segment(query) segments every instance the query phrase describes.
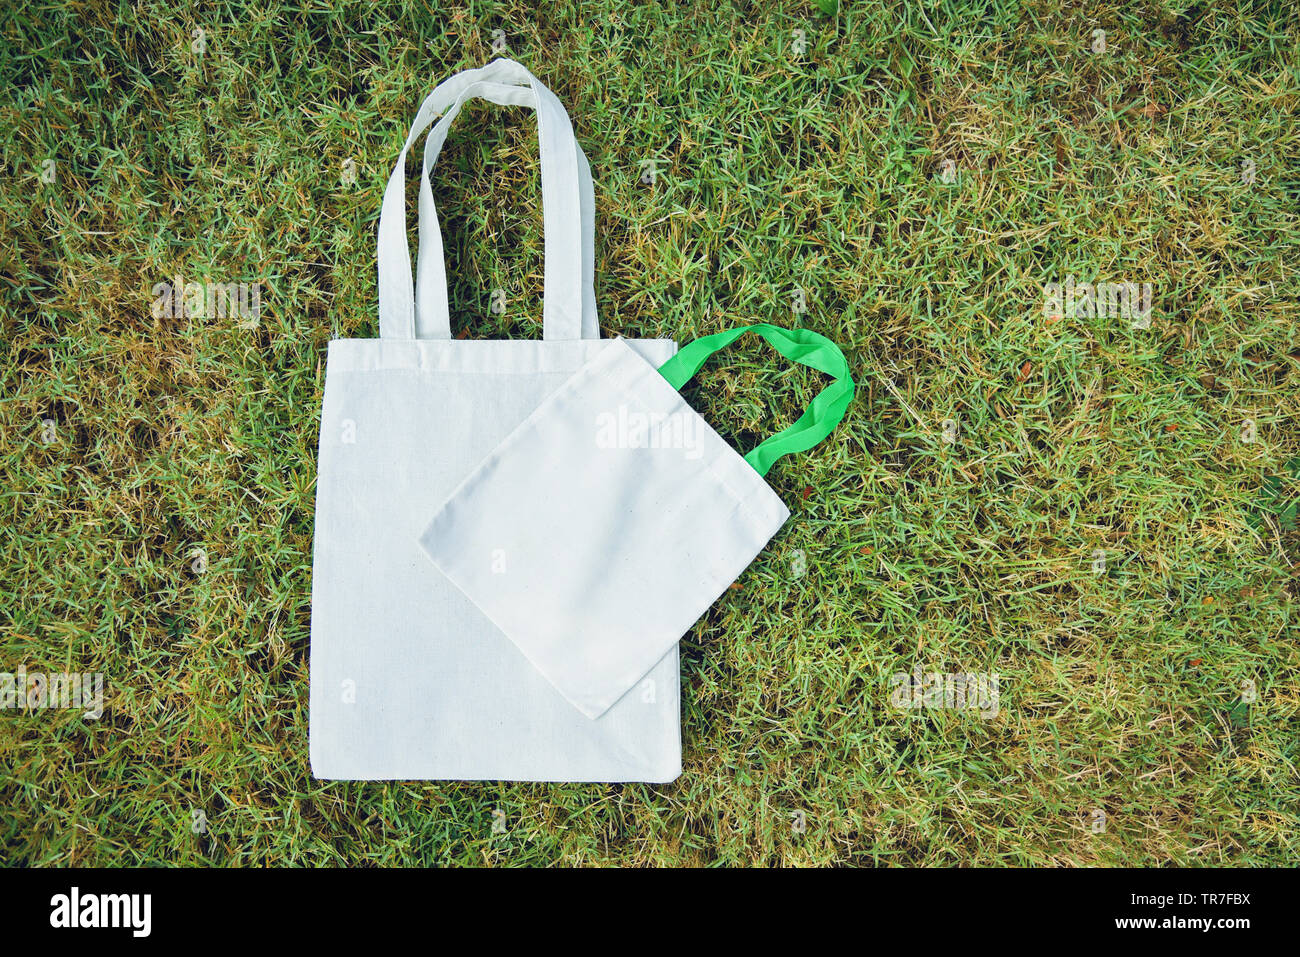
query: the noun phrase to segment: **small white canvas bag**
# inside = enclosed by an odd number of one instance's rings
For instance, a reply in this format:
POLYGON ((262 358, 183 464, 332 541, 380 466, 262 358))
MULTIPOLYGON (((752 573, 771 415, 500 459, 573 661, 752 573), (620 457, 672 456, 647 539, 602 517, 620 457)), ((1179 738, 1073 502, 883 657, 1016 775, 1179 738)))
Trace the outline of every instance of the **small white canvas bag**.
POLYGON ((829 340, 811 331, 756 325, 701 338, 661 365, 649 361, 623 341, 595 356, 543 402, 470 473, 435 514, 421 540, 432 562, 484 612, 554 686, 588 719, 603 721, 767 544, 791 513, 762 477, 780 456, 812 447, 835 428, 853 398, 853 385, 843 353, 829 340), (688 405, 677 391, 709 357, 747 331, 755 331, 788 358, 834 377, 797 422, 741 457, 688 405))

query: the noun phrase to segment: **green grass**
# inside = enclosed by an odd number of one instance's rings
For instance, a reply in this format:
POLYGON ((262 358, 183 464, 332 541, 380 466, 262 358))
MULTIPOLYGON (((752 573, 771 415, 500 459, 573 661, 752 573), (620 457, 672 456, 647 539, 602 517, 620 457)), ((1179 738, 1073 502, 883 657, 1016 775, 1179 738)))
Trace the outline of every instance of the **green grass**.
MULTIPOLYGON (((107 710, 97 723, 68 711, 0 712, 0 859, 9 864, 491 864, 1296 865, 1300 533, 1295 529, 1300 373, 1300 55, 1294 7, 1280 3, 845 3, 829 17, 818 3, 457 5, 225 4, 146 3, 6 4, 0 15, 0 329, 0 670, 104 672, 107 710), (758 560, 683 640, 684 774, 671 786, 316 782, 307 765, 309 611, 317 430, 327 341, 377 334, 373 239, 383 185, 417 104, 439 79, 489 59, 494 28, 568 108, 597 179, 597 293, 604 333, 689 339, 741 322, 801 323, 842 343, 861 387, 843 427, 817 451, 781 461, 768 477, 795 514, 758 560), (190 280, 264 283, 259 323, 151 316, 151 287, 178 274, 190 280), (998 673, 999 715, 892 707, 889 676, 914 669, 998 673), (1120 319, 1044 316, 1044 284, 1067 278, 1155 284, 1151 328, 1120 319), (638 179, 645 159, 659 161, 653 186, 638 179), (1107 52, 1090 51, 1093 29, 1107 30, 1107 52), (505 811, 507 834, 492 835, 493 809, 505 811)), ((541 214, 532 117, 479 105, 464 113, 435 185, 452 258, 452 319, 473 338, 537 336, 540 322, 541 214), (505 315, 488 311, 491 289, 508 290, 505 315)), ((699 410, 742 450, 794 418, 820 383, 751 343, 716 362, 686 391, 699 410)))

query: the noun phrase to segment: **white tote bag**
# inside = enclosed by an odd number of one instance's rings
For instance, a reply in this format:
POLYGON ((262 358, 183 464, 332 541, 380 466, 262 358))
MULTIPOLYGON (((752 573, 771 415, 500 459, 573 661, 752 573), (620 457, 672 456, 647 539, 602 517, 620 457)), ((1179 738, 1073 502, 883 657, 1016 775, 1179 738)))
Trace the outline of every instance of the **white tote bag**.
MULTIPOLYGON (((677 648, 666 648, 640 687, 594 722, 573 707, 467 597, 431 564, 420 548, 419 536, 445 498, 498 443, 580 367, 619 340, 599 340, 593 288, 593 202, 590 172, 562 107, 546 88, 514 61, 500 60, 444 81, 422 104, 386 188, 378 234, 380 337, 374 340, 334 340, 329 347, 321 422, 313 567, 309 740, 313 774, 328 779, 491 779, 537 781, 670 781, 681 772, 677 648), (544 326, 541 341, 464 341, 451 339, 440 233, 428 177, 452 121, 466 99, 476 97, 537 110, 545 229, 544 326), (414 142, 440 112, 444 115, 427 139, 421 178, 418 277, 413 285, 405 231, 405 158, 414 142)), ((631 344, 649 362, 660 364, 677 351, 670 340, 648 340, 631 344)))
POLYGON ((470 473, 433 517, 421 541, 435 565, 481 608, 574 706, 597 724, 604 720, 756 556, 791 514, 763 477, 780 456, 812 448, 836 427, 853 399, 854 387, 844 355, 829 339, 809 331, 756 324, 696 340, 659 367, 623 341, 594 357, 550 396, 470 473), (678 391, 712 354, 751 330, 788 358, 833 377, 798 421, 741 457, 685 402, 678 391))

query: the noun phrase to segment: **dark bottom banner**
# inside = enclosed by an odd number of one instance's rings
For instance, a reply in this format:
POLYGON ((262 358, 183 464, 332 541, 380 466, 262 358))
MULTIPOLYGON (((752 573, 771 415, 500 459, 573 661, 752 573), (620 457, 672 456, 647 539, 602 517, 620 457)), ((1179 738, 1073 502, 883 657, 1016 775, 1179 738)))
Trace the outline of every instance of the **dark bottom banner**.
POLYGON ((1291 872, 1248 870, 1029 870, 835 871, 726 874, 719 872, 594 871, 232 870, 12 870, 0 871, 6 928, 25 940, 30 935, 145 946, 154 943, 293 943, 375 943, 375 933, 420 932, 432 922, 454 921, 464 928, 553 934, 557 923, 625 921, 633 938, 648 917, 635 902, 662 913, 664 901, 740 937, 756 931, 775 917, 806 932, 852 920, 861 932, 888 930, 902 935, 979 933, 999 942, 1041 943, 1044 934, 1065 934, 1072 943, 1102 939, 1184 944, 1193 935, 1227 949, 1242 945, 1260 928, 1276 933, 1290 921, 1280 913, 1291 872))

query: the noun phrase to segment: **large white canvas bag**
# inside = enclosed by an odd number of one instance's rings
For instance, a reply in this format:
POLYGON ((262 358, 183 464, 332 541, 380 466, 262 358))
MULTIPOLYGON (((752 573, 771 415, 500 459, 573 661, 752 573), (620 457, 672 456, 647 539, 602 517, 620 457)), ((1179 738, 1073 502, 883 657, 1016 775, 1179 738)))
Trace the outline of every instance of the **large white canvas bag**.
MULTIPOLYGON (((593 289, 593 199, 590 173, 562 106, 528 71, 513 61, 499 60, 444 81, 422 104, 386 188, 378 234, 380 338, 372 340, 334 340, 329 347, 321 423, 313 568, 309 739, 313 774, 332 779, 489 779, 553 781, 669 781, 681 771, 677 647, 666 649, 640 688, 593 721, 573 707, 467 597, 429 562, 417 540, 440 504, 484 457, 577 369, 619 340, 599 340, 593 289), (537 110, 545 229, 544 326, 541 341, 466 341, 451 339, 441 239, 428 176, 454 117, 467 99, 476 97, 537 110), (440 113, 444 116, 428 137, 421 173, 418 278, 414 286, 405 233, 405 158, 412 145, 440 113)), ((675 343, 656 339, 631 344, 648 361, 659 365, 676 351, 675 343)))
POLYGON ((694 341, 657 368, 622 340, 594 357, 551 395, 471 472, 433 517, 421 541, 433 562, 473 600, 577 709, 597 723, 606 718, 754 558, 789 517, 789 511, 763 478, 774 462, 786 454, 809 449, 829 434, 843 417, 855 392, 846 359, 832 341, 810 331, 758 325, 734 329, 694 341), (833 377, 799 420, 741 457, 687 404, 678 391, 712 354, 748 331, 756 332, 787 358, 833 377))

